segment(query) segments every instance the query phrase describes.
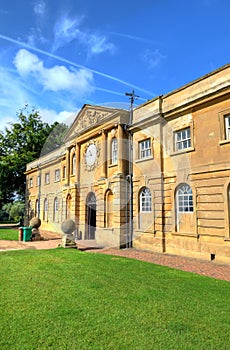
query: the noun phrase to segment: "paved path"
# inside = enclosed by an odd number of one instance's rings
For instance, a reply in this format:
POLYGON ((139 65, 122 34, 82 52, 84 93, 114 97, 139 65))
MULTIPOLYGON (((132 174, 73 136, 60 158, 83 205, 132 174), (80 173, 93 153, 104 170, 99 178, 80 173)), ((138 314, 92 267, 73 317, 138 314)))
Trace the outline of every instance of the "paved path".
POLYGON ((124 250, 114 249, 90 250, 91 251, 119 256, 136 259, 156 264, 170 267, 185 271, 207 276, 218 279, 225 280, 230 282, 230 265, 224 264, 219 264, 212 262, 196 259, 174 255, 164 254, 160 253, 148 252, 137 250, 133 248, 128 249, 122 249, 124 250))
POLYGON ((61 240, 60 235, 58 235, 54 233, 42 233, 43 238, 44 236, 44 240, 40 241, 36 241, 28 242, 20 241, 0 240, 0 251, 13 250, 37 249, 52 249, 58 247, 59 243, 61 243, 61 240))
MULTIPOLYGON (((218 279, 225 280, 230 282, 230 265, 224 264, 220 264, 213 262, 205 261, 197 259, 190 258, 173 255, 149 252, 137 250, 133 248, 127 249, 121 249, 123 250, 112 248, 96 249, 90 248, 92 249, 82 249, 88 252, 96 252, 104 254, 108 254, 130 258, 136 259, 156 264, 170 267, 185 271, 192 272, 198 274, 207 276, 218 279)), ((0 251, 12 250, 33 249, 52 249, 57 248, 62 239, 56 236, 48 236, 45 241, 29 242, 7 241, 0 241, 0 251)))

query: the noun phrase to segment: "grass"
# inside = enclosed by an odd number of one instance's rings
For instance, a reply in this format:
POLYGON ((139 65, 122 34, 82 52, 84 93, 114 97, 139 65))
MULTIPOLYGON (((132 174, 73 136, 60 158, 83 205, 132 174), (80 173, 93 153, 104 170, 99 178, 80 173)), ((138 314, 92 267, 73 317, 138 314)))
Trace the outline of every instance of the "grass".
POLYGON ((54 250, 42 251, 17 251, 0 253, 0 313, 1 317, 0 328, 0 349, 15 350, 51 349, 58 350, 64 349, 147 350, 196 350, 229 349, 230 339, 230 305, 229 301, 230 283, 143 262, 134 260, 95 253, 80 252, 76 250, 59 248, 54 250))
POLYGON ((4 228, 0 228, 0 240, 18 240, 18 236, 19 234, 18 229, 12 229, 4 228))

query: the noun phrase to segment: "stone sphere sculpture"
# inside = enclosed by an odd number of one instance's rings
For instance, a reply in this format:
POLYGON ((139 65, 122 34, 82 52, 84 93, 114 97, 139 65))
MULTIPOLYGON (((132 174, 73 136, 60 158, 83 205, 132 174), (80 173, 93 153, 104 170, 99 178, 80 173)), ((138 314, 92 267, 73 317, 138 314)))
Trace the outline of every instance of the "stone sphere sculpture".
POLYGON ((32 218, 30 222, 30 226, 32 227, 32 233, 31 240, 34 241, 41 240, 43 239, 39 231, 39 227, 41 226, 41 220, 37 217, 33 217, 35 218, 32 218))
POLYGON ((41 225, 41 220, 37 217, 33 217, 35 218, 32 218, 30 222, 30 226, 33 228, 37 228, 38 229, 41 225))
POLYGON ((61 228, 63 232, 62 242, 62 246, 65 247, 76 247, 75 237, 74 237, 73 233, 76 229, 76 225, 74 221, 70 219, 67 220, 62 222, 61 228))
POLYGON ((76 229, 76 225, 74 221, 72 219, 68 219, 68 220, 63 221, 61 227, 62 230, 64 234, 68 235, 72 234, 75 230, 76 229))

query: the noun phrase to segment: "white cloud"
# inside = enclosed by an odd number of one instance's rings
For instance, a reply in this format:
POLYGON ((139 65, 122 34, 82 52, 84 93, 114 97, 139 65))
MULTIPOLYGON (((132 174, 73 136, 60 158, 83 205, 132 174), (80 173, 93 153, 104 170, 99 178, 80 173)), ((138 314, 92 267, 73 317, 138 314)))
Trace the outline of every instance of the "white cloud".
POLYGON ((39 15, 43 15, 45 12, 46 8, 46 4, 43 0, 39 0, 37 1, 36 1, 33 8, 35 13, 35 14, 39 15))
POLYGON ((80 31, 78 28, 83 18, 84 17, 76 17, 73 19, 68 18, 67 16, 63 16, 59 21, 57 21, 54 27, 54 38, 53 51, 54 51, 63 46, 69 43, 78 37, 80 33, 80 31))
POLYGON ((166 56, 161 53, 159 49, 152 50, 148 49, 146 49, 141 56, 145 64, 147 64, 148 68, 152 69, 153 68, 154 68, 160 64, 162 60, 166 58, 166 56))
POLYGON ((10 123, 14 123, 15 122, 15 118, 14 118, 10 116, 6 117, 1 117, 0 120, 0 131, 4 131, 6 129, 4 128, 8 128, 10 127, 10 123))
POLYGON ((20 80, 21 79, 16 79, 14 73, 9 71, 4 67, 0 67, 0 129, 1 129, 8 124, 16 120, 16 114, 25 104, 30 98, 30 97, 20 80))
POLYGON ((36 55, 35 55, 24 49, 22 49, 18 51, 14 60, 14 63, 20 75, 27 75, 31 73, 32 72, 38 72, 43 70, 43 64, 36 55))
POLYGON ((100 54, 106 51, 112 53, 115 51, 115 45, 107 40, 106 36, 96 33, 81 30, 80 26, 85 16, 80 16, 73 18, 68 17, 68 15, 65 15, 59 19, 56 23, 54 27, 54 44, 52 50, 54 51, 61 47, 62 47, 71 42, 75 39, 87 52, 87 54, 91 55, 100 54))
POLYGON ((69 70, 64 66, 59 66, 57 65, 50 68, 46 68, 41 60, 35 55, 31 53, 25 49, 20 49, 16 55, 14 62, 16 68, 20 75, 25 77, 30 75, 34 77, 38 83, 42 85, 45 90, 49 90, 54 92, 61 91, 69 91, 74 93, 74 94, 78 93, 82 96, 86 93, 92 93, 94 84, 93 73, 88 70, 83 68, 76 70, 69 70))
POLYGON ((99 36, 95 34, 93 34, 88 37, 88 41, 86 41, 88 44, 88 49, 90 50, 91 54, 98 54, 108 51, 112 53, 115 51, 115 46, 113 43, 107 42, 107 40, 105 36, 99 36))
POLYGON ((72 112, 70 111, 62 111, 58 113, 56 111, 48 109, 42 108, 38 108, 39 112, 39 114, 44 122, 46 122, 50 124, 52 124, 56 121, 60 122, 58 123, 63 123, 69 126, 73 121, 76 116, 77 112, 77 111, 72 112))
POLYGON ((40 28, 31 28, 30 32, 27 37, 27 41, 28 45, 33 46, 35 47, 38 42, 43 44, 47 44, 48 42, 48 40, 43 36, 40 28))

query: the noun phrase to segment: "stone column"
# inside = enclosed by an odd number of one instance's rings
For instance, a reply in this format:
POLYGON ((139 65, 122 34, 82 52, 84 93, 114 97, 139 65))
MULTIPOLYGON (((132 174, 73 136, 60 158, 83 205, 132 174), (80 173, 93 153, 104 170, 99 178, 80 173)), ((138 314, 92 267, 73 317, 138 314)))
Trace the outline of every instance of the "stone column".
POLYGON ((75 150, 76 158, 76 182, 79 183, 80 179, 80 168, 81 170, 80 163, 80 153, 81 147, 79 143, 77 143, 76 146, 76 152, 75 150))
POLYGON ((107 176, 107 134, 105 130, 102 130, 102 161, 101 174, 101 178, 106 178, 107 176))
POLYGON ((124 172, 125 157, 124 140, 123 129, 121 124, 118 124, 118 173, 123 174, 124 172))
POLYGON ((66 153, 66 180, 67 184, 69 184, 70 174, 70 150, 71 149, 67 148, 66 153))

